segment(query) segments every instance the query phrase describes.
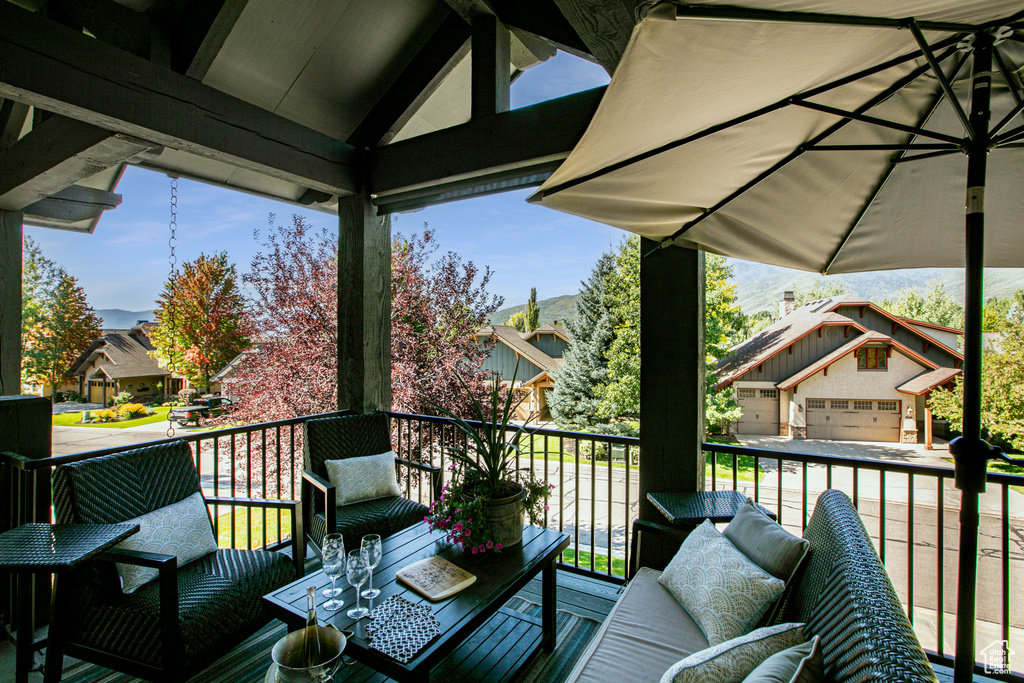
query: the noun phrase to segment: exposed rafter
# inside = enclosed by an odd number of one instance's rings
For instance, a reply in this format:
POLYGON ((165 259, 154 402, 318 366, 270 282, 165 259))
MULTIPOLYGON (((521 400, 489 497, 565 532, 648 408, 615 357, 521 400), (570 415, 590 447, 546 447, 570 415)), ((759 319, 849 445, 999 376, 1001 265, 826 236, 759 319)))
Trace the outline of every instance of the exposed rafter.
POLYGON ((249 0, 188 0, 181 16, 169 34, 171 57, 171 66, 174 70, 201 81, 205 76, 249 0))
POLYGON ((112 47, 5 2, 0 2, 0 95, 128 135, 333 194, 350 195, 359 187, 358 151, 340 141, 112 47))
POLYGON ((636 22, 636 18, 631 8, 634 3, 628 4, 623 0, 554 0, 555 4, 587 46, 588 50, 610 75, 614 70, 622 56, 636 22))
POLYGON ((591 61, 596 61, 585 41, 580 36, 552 0, 444 0, 469 23, 474 13, 488 12, 496 15, 501 22, 508 27, 517 35, 532 37, 555 48, 562 50, 591 61))
POLYGON ((391 86, 382 96, 348 139, 349 144, 359 147, 370 147, 389 142, 414 115, 456 65, 469 53, 471 30, 469 24, 453 11, 445 18, 391 86))
POLYGON ((157 145, 120 134, 116 134, 90 124, 60 116, 53 116, 27 134, 11 147, 0 151, 0 209, 21 210, 70 186, 82 179, 121 163, 140 152, 151 149, 157 145))
POLYGON ((113 0, 51 0, 46 9, 51 12, 57 9, 76 24, 83 27, 99 40, 145 59, 153 59, 154 27, 149 17, 113 0))
POLYGON ((117 207, 121 202, 121 194, 77 185, 73 185, 30 205, 24 209, 24 220, 26 224, 58 229, 88 232, 95 227, 95 221, 103 212, 117 207), (75 225, 84 223, 86 227, 79 228, 75 225))
POLYGON ((0 149, 10 147, 18 140, 28 118, 29 110, 28 106, 12 100, 1 100, 0 105, 0 149))
POLYGON ((604 92, 602 87, 475 120, 468 123, 377 148, 370 151, 368 188, 378 204, 387 203, 391 197, 423 190, 420 197, 437 192, 450 193, 462 188, 491 184, 490 191, 496 191, 493 182, 505 183, 504 189, 515 186, 515 180, 552 172, 553 163, 565 159, 581 137, 590 121, 604 92), (432 163, 422 163, 422 159, 430 159, 432 163))
POLYGON ((508 111, 510 104, 510 33, 492 14, 479 13, 472 18, 472 85, 471 89, 472 107, 472 118, 478 118, 508 111))

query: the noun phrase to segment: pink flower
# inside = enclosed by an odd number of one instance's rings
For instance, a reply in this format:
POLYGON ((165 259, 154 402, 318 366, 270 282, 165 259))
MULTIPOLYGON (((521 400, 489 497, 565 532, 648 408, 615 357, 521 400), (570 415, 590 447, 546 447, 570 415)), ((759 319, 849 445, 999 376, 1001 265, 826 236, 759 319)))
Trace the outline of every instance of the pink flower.
POLYGON ((454 529, 457 531, 461 531, 463 528, 463 523, 459 522, 455 524, 454 529))
POLYGON ((485 552, 486 550, 486 546, 483 544, 482 544, 478 546, 479 551, 481 552, 485 552))
POLYGON ((500 551, 503 549, 503 545, 501 543, 497 543, 499 544, 496 544, 496 550, 500 551))
POLYGON ((488 540, 486 544, 486 547, 489 549, 493 548, 493 542, 494 541, 488 540))
POLYGON ((545 505, 544 508, 546 511, 550 509, 548 505, 545 505))
POLYGON ((475 554, 479 553, 478 552, 478 548, 477 547, 473 547, 472 549, 472 553, 475 554))

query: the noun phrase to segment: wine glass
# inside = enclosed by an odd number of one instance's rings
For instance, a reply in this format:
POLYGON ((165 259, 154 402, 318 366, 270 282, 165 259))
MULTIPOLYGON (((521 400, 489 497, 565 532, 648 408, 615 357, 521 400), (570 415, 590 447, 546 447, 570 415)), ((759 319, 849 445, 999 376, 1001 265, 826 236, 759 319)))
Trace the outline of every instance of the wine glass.
POLYGON ((332 596, 322 605, 326 611, 338 611, 345 603, 337 597, 344 591, 335 587, 336 580, 341 576, 345 563, 345 557, 343 543, 326 543, 323 548, 322 563, 322 569, 325 575, 331 579, 331 588, 324 591, 324 595, 332 596))
POLYGON ((375 589, 372 582, 373 570, 379 563, 382 557, 382 548, 381 539, 378 534, 369 534, 362 537, 360 552, 369 568, 368 588, 361 592, 362 597, 369 599, 377 598, 381 592, 379 589, 375 589))
POLYGON ((352 550, 348 555, 348 559, 346 565, 346 574, 348 582, 356 589, 356 607, 348 611, 347 614, 350 618, 357 619, 361 619, 369 613, 369 610, 365 607, 360 606, 360 594, 359 590, 363 583, 367 580, 370 570, 368 565, 362 555, 361 550, 352 550))
MULTIPOLYGON (((343 570, 346 555, 344 549, 343 536, 339 533, 332 533, 325 536, 322 546, 323 550, 323 558, 324 572, 329 578, 331 577, 326 568, 326 556, 331 545, 337 546, 338 550, 336 554, 339 557, 341 566, 335 576, 339 578, 343 570)), ((344 591, 343 589, 334 587, 334 579, 332 579, 332 588, 326 588, 322 591, 322 595, 327 598, 338 598, 344 591)), ((340 608, 340 603, 337 608, 340 608)))

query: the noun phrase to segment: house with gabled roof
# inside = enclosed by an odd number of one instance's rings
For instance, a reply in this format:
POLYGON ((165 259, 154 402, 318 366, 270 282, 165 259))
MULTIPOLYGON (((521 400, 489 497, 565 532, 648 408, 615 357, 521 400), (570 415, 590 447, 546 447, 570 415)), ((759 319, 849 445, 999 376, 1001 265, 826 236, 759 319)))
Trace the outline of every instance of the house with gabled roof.
POLYGON ((960 330, 893 315, 878 306, 850 294, 813 301, 794 310, 792 294, 788 291, 781 302, 779 320, 736 347, 716 366, 716 388, 734 386, 743 414, 733 426, 735 432, 749 434, 775 434, 798 438, 917 442, 919 430, 923 430, 926 447, 931 447, 931 416, 926 397, 937 388, 949 388, 961 371, 963 356, 957 349, 960 330))
POLYGON ((79 393, 89 401, 106 405, 119 392, 128 391, 139 401, 149 400, 158 393, 175 394, 186 386, 185 380, 164 369, 149 353, 154 349, 149 337, 150 322, 141 321, 129 330, 106 330, 78 357, 65 374, 69 378, 77 378, 79 385, 79 393))
POLYGON ((486 325, 473 334, 479 345, 485 348, 488 355, 481 369, 494 372, 507 384, 515 380, 515 386, 527 392, 527 396, 517 411, 517 417, 523 419, 534 415, 543 420, 548 413, 546 391, 554 387, 554 373, 562 364, 562 356, 571 343, 562 325, 557 323, 545 324, 530 332, 522 333, 513 327, 505 325, 486 325))

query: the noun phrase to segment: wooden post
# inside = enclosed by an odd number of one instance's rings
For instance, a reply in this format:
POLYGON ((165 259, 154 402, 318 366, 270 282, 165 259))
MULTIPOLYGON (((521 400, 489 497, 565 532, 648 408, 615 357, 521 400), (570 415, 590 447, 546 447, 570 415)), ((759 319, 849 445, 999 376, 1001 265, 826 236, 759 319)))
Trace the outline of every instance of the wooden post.
POLYGON ((471 98, 472 102, 471 115, 473 119, 508 111, 510 106, 510 31, 497 20, 494 15, 481 13, 473 16, 471 54, 472 78, 471 98))
POLYGON ((20 395, 21 349, 22 344, 21 335, 21 298, 23 217, 21 212, 0 210, 0 396, 20 395))
POLYGON ((337 407, 362 413, 391 408, 391 300, 390 277, 391 267, 390 216, 378 216, 367 195, 361 194, 339 199, 338 296, 338 343, 337 347, 338 401, 337 407))
POLYGON ((641 416, 640 453, 640 519, 664 522, 662 515, 645 499, 648 492, 665 491, 695 491, 704 489, 705 461, 701 445, 704 439, 704 396, 705 374, 704 333, 705 268, 703 252, 676 247, 655 250, 657 242, 641 238, 641 372, 640 395, 641 416))
POLYGON ((932 414, 926 398, 925 405, 924 425, 925 441, 925 450, 933 450, 933 435, 932 414))

